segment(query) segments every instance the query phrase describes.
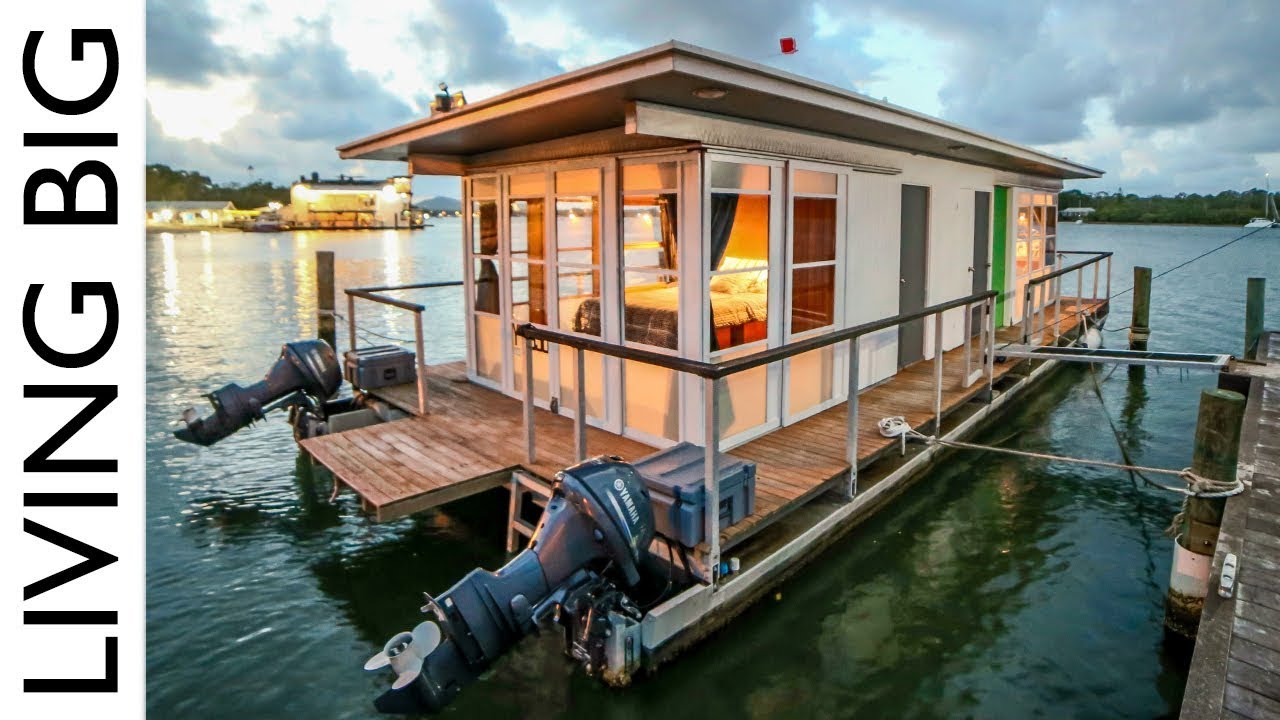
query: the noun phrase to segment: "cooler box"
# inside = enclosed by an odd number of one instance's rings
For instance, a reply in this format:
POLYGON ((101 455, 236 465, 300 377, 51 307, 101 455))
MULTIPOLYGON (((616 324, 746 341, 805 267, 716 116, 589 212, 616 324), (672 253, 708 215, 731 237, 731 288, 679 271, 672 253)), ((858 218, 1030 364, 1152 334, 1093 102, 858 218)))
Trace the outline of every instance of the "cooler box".
POLYGON ((363 348, 346 352, 344 358, 344 377, 354 386, 361 389, 373 389, 407 383, 416 381, 415 354, 397 346, 387 345, 363 348))
MULTIPOLYGON (((633 465, 645 481, 650 491, 657 532, 690 548, 704 540, 704 514, 705 498, 704 475, 704 448, 686 441, 635 461, 633 465)), ((719 479, 720 527, 725 528, 740 522, 754 511, 755 464, 720 452, 717 461, 719 479)))

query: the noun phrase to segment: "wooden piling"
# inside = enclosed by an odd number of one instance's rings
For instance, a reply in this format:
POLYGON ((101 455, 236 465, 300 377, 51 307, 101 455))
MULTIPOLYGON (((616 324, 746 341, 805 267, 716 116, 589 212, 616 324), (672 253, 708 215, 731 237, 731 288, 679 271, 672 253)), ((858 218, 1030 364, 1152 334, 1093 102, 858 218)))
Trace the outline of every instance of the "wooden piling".
POLYGON ((1259 339, 1263 330, 1265 299, 1265 278, 1253 277, 1247 280, 1245 320, 1245 334, 1244 359, 1256 360, 1257 347, 1259 339))
POLYGON ((1150 298, 1152 271, 1150 267, 1135 266, 1134 270, 1132 311, 1129 335, 1129 350, 1146 350, 1150 333, 1149 321, 1150 315, 1150 298))
POLYGON ((316 262, 317 324, 318 331, 316 335, 336 350, 336 328, 335 307, 336 297, 335 288, 334 253, 330 251, 316 251, 316 262))
MULTIPOLYGON (((1226 498, 1206 498, 1188 497, 1179 518, 1169 588, 1166 604, 1165 628, 1176 635, 1188 639, 1194 639, 1209 586, 1210 569, 1226 504, 1226 498)), ((1191 468, 1192 472, 1206 479, 1229 482, 1236 478, 1241 428, 1246 402, 1244 396, 1237 392, 1219 389, 1205 389, 1201 394, 1191 468)))

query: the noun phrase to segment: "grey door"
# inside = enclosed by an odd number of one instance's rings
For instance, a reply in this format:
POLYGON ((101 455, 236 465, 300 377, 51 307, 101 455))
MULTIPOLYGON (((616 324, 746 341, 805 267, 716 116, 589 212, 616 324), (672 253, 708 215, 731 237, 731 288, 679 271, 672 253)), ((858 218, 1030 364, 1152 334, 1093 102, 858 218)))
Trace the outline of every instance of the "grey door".
MULTIPOLYGON (((972 263, 969 269, 972 275, 972 294, 984 292, 988 289, 988 271, 990 267, 988 239, 990 235, 990 207, 991 193, 982 191, 975 191, 973 251, 972 263)), ((982 309, 979 305, 972 309, 971 337, 976 336, 981 332, 982 309)))
MULTIPOLYGON (((926 249, 928 230, 929 191, 928 187, 902 185, 901 220, 899 312, 904 314, 919 311, 926 307, 926 249)), ((898 352, 898 367, 901 368, 924 358, 924 319, 920 319, 899 325, 898 352)))

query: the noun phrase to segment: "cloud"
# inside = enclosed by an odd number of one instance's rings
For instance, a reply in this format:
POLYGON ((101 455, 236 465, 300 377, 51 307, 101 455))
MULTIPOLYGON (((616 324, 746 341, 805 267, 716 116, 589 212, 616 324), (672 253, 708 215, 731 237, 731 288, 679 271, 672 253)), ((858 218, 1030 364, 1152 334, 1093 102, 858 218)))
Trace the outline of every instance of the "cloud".
POLYGON ((230 64, 228 52, 213 42, 212 37, 219 24, 211 15, 204 0, 146 0, 146 61, 148 77, 187 83, 199 83, 205 81, 209 76, 227 70, 230 64))
POLYGON ((515 40, 505 18, 491 1, 485 0, 434 0, 430 7, 435 11, 411 24, 413 35, 427 53, 438 53, 446 59, 441 71, 457 87, 473 84, 489 84, 512 88, 564 72, 557 52, 515 40))
POLYGON ((165 138, 159 122, 148 125, 148 152, 177 164, 236 180, 250 163, 266 177, 283 180, 303 172, 356 172, 336 158, 333 146, 422 115, 438 81, 446 80, 474 100, 674 38, 934 112, 951 121, 1106 169, 1109 177, 1092 185, 1138 192, 1214 191, 1258 185, 1266 163, 1280 163, 1280 86, 1273 79, 1276 62, 1269 0, 1243 0, 1228 7, 1192 0, 1024 0, 796 1, 753 0, 380 0, 377 14, 341 0, 222 0, 215 5, 148 0, 148 73, 153 80, 170 84, 243 83, 254 107, 214 144, 165 138), (782 57, 776 42, 782 35, 798 38, 800 53, 782 57))

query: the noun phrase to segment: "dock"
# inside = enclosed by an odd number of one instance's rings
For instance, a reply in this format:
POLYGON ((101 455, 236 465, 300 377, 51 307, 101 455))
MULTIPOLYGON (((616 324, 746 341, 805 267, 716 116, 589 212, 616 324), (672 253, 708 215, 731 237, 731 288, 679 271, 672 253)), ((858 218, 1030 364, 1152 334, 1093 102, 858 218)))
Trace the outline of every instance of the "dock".
POLYGON ((1249 718, 1259 720, 1280 718, 1280 331, 1262 334, 1256 364, 1237 362, 1232 371, 1250 379, 1237 469, 1248 489, 1227 501, 1209 580, 1210 591, 1201 618, 1180 717, 1184 720, 1216 720, 1220 718, 1249 718), (1217 595, 1224 560, 1229 553, 1238 557, 1235 593, 1228 599, 1217 595))
MULTIPOLYGON (((375 521, 393 520, 509 483, 517 469, 548 485, 559 470, 574 464, 573 420, 542 409, 534 411, 538 435, 537 463, 526 462, 521 401, 467 381, 461 362, 429 367, 427 374, 430 413, 301 441, 309 455, 333 473, 335 483, 355 492, 375 521)), ((755 513, 736 525, 721 530, 721 549, 733 548, 805 504, 846 481, 849 468, 844 447, 848 403, 841 404, 729 450, 731 456, 757 463, 755 513)), ((902 415, 912 427, 930 432, 934 421, 934 361, 928 358, 908 366, 884 382, 859 392, 858 465, 860 470, 897 451, 899 440, 880 435, 877 423, 883 417, 902 415)), ((987 392, 986 381, 963 385, 965 345, 943 353, 942 413, 945 418, 987 392)), ((1064 298, 1059 308, 1047 307, 1046 327, 1056 327, 1058 335, 1069 336, 1079 327, 1081 312, 1096 318, 1106 314, 1106 300, 1064 298)), ((649 445, 593 427, 588 429, 588 452, 613 454, 634 460, 656 450, 649 445)), ((417 407, 416 385, 409 384, 372 391, 378 397, 412 414, 417 407)), ((993 379, 996 385, 1024 361, 994 362, 993 379)), ((997 330, 998 343, 1020 342, 1021 327, 1013 326, 997 330)), ((1041 342, 1053 343, 1055 333, 1047 332, 1041 342)))

